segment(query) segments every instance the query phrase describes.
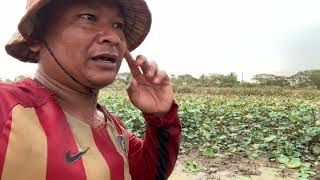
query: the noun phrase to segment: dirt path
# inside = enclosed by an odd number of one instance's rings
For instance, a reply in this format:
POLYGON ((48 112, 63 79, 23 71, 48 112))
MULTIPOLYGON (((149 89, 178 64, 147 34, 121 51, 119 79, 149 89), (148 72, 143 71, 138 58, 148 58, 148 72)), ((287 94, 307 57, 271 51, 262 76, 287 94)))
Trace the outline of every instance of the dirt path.
POLYGON ((289 176, 295 170, 288 170, 280 169, 278 164, 270 162, 266 159, 262 158, 258 159, 254 159, 237 155, 217 155, 213 158, 206 158, 192 154, 188 154, 186 155, 181 155, 172 174, 169 179, 170 180, 230 180, 293 180, 298 179, 289 176), (199 172, 195 173, 187 172, 185 166, 187 160, 192 160, 198 162, 201 168, 199 172))
POLYGON ((176 167, 173 173, 169 179, 170 180, 207 180, 211 179, 224 180, 272 180, 294 180, 296 179, 290 177, 282 178, 284 177, 279 177, 279 169, 266 167, 261 167, 257 170, 262 173, 260 173, 257 175, 252 175, 248 176, 240 175, 232 171, 225 170, 223 171, 218 171, 210 173, 206 172, 190 173, 186 172, 186 171, 183 165, 179 162, 176 167))

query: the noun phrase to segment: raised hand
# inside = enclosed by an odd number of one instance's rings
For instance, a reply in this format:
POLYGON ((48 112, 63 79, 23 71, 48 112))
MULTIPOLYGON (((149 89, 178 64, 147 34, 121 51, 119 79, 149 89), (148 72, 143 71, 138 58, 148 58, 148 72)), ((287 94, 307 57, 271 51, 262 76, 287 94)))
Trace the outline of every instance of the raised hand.
POLYGON ((165 71, 160 71, 156 63, 148 61, 144 56, 139 55, 135 61, 128 50, 127 50, 125 54, 125 58, 128 64, 132 75, 132 79, 129 86, 127 90, 130 101, 140 110, 145 113, 155 113, 159 115, 166 114, 170 109, 174 99, 173 92, 171 84, 169 77, 165 71))

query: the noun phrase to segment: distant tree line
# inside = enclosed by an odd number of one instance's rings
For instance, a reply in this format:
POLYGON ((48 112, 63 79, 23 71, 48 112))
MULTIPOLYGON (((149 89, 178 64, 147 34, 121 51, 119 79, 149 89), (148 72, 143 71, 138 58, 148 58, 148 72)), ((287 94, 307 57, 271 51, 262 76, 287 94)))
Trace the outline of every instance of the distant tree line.
MULTIPOLYGON (((222 74, 213 73, 209 74, 204 74, 197 78, 189 74, 179 75, 171 75, 171 79, 173 84, 175 88, 212 87, 256 87, 271 86, 293 88, 316 88, 320 89, 320 70, 308 70, 304 71, 301 71, 291 76, 282 76, 271 74, 257 74, 252 77, 253 82, 241 82, 235 73, 230 73, 226 75, 222 74)), ((130 73, 124 72, 126 73, 119 73, 117 77, 115 82, 110 87, 126 87, 130 81, 130 73)))
POLYGON ((277 86, 284 87, 305 88, 315 88, 320 89, 320 70, 307 70, 305 71, 301 71, 293 75, 288 77, 284 76, 279 76, 271 74, 258 74, 253 77, 253 81, 254 80, 256 84, 264 86, 277 86))
POLYGON ((252 77, 253 82, 243 82, 239 81, 237 75, 234 73, 230 73, 226 75, 220 74, 207 74, 201 75, 198 79, 188 74, 175 76, 173 74, 171 77, 172 81, 175 86, 182 87, 190 86, 197 87, 236 87, 240 86, 245 87, 270 86, 284 87, 293 88, 315 88, 320 89, 320 70, 307 70, 305 71, 301 71, 291 76, 282 76, 271 74, 257 74, 252 77))
MULTIPOLYGON (((204 74, 197 78, 189 74, 179 75, 171 75, 171 79, 174 87, 184 88, 203 87, 240 87, 238 86, 246 87, 269 86, 285 87, 292 88, 315 88, 320 89, 320 70, 307 70, 305 71, 301 71, 291 76, 282 76, 271 74, 257 74, 252 77, 253 82, 243 82, 239 81, 237 75, 234 73, 230 73, 226 75, 214 73, 204 74)), ((119 73, 117 77, 115 82, 109 87, 113 88, 125 88, 129 84, 131 76, 127 71, 123 73, 119 73)), ((23 75, 18 75, 14 80, 14 81, 27 77, 23 75)), ((0 82, 5 82, 9 83, 13 80, 7 79, 1 79, 0 77, 0 82)))
POLYGON ((17 81, 21 79, 28 78, 30 78, 30 76, 23 75, 19 75, 15 77, 14 80, 8 78, 4 79, 0 77, 0 82, 11 83, 15 81, 17 81))

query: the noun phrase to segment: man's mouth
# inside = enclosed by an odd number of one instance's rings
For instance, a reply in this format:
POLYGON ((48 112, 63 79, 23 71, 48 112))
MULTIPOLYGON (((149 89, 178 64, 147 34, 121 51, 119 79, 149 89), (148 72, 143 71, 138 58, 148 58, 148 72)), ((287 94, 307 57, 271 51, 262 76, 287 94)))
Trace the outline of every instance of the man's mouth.
POLYGON ((116 63, 116 62, 118 58, 119 57, 115 54, 101 54, 99 55, 93 56, 91 59, 94 61, 105 62, 112 63, 116 63))

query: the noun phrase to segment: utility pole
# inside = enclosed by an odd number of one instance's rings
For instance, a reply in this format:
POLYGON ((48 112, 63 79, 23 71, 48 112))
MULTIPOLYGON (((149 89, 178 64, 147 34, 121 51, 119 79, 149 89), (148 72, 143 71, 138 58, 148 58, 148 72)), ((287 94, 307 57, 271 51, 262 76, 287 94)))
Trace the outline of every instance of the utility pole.
POLYGON ((241 74, 241 84, 243 84, 243 71, 241 74))

